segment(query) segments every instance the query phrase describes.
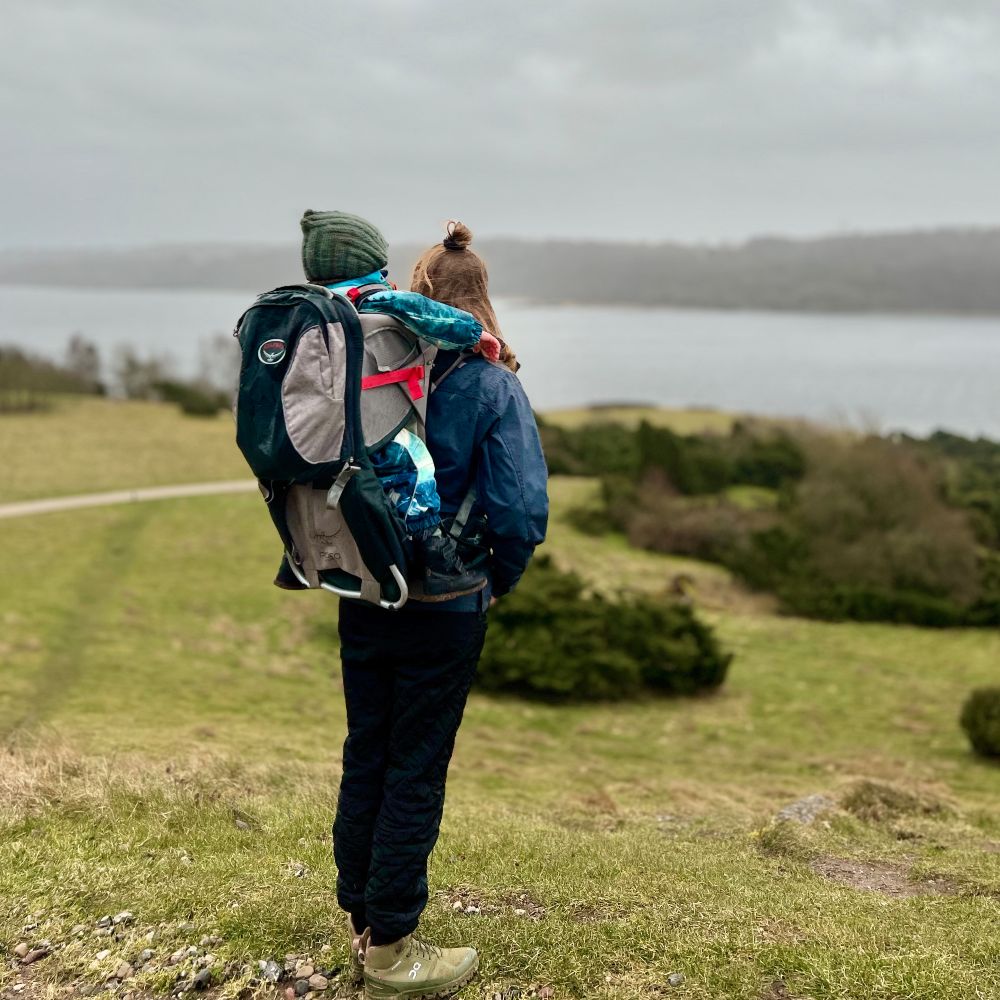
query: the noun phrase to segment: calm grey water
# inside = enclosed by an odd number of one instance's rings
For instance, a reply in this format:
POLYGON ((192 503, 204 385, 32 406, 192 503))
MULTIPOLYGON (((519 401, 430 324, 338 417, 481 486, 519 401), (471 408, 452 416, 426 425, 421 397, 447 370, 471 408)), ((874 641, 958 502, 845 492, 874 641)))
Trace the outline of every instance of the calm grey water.
MULTIPOLYGON (((536 409, 547 409, 610 401, 646 402, 672 406, 700 405, 761 414, 802 416, 848 424, 926 433, 937 427, 1000 438, 1000 320, 995 318, 860 316, 526 306, 502 301, 497 309, 504 333, 523 361, 522 379, 536 409)), ((109 358, 116 345, 130 344, 141 353, 170 354, 183 374, 197 370, 199 344, 213 333, 227 332, 253 296, 210 292, 120 292, 0 287, 0 343, 15 343, 47 355, 59 357, 71 332, 84 332, 109 358)))

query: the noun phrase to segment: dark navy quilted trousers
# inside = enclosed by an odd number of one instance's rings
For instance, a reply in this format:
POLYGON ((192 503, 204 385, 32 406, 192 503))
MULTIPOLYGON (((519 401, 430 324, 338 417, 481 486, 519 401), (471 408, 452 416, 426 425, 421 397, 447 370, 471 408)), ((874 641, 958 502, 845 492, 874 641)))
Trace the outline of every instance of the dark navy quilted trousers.
POLYGON ((350 913, 364 912, 370 927, 387 941, 414 931, 428 898, 427 861, 437 839, 444 806, 446 776, 455 740, 486 635, 486 616, 480 613, 437 611, 391 612, 355 602, 341 601, 339 627, 348 732, 343 751, 343 773, 333 834, 339 905, 350 913))

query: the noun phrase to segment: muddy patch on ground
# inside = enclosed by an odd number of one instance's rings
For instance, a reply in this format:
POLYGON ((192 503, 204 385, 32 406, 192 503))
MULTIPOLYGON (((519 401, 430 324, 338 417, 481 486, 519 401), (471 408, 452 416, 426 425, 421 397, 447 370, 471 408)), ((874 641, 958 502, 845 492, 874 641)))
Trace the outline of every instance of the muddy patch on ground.
POLYGON ((960 892, 960 886, 943 877, 914 879, 907 868, 890 862, 866 862, 827 856, 814 860, 810 865, 818 874, 834 882, 861 891, 876 892, 895 898, 934 895, 952 895, 960 892))
POLYGON ((760 1000, 796 1000, 788 990, 783 980, 776 979, 762 990, 760 996, 760 1000))

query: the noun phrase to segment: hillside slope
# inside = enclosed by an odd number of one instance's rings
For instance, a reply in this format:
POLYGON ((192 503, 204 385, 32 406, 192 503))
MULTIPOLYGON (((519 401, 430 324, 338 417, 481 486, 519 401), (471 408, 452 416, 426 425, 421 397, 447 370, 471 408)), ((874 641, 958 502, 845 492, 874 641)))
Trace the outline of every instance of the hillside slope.
MULTIPOLYGON (((723 691, 710 698, 564 707, 473 694, 459 739, 441 842, 433 858, 426 933, 442 943, 472 943, 484 953, 483 976, 464 996, 509 995, 644 1000, 652 997, 962 1000, 998 994, 996 919, 1000 877, 1000 817, 995 794, 997 770, 971 758, 955 719, 966 690, 994 678, 1000 643, 997 634, 819 623, 774 617, 742 597, 722 570, 631 551, 618 539, 581 538, 562 515, 588 486, 556 480, 554 527, 548 547, 559 562, 612 589, 638 579, 649 594, 665 590, 676 571, 695 576, 695 594, 737 658, 723 691), (802 818, 814 814, 814 793, 827 800, 812 824, 773 820, 783 806, 802 818)), ((11 570, 0 578, 1 737, 7 748, 0 786, 0 940, 7 951, 48 939, 52 954, 30 966, 2 965, 0 987, 34 999, 77 982, 77 996, 108 982, 118 990, 120 965, 129 964, 120 989, 164 997, 204 966, 235 997, 265 959, 304 954, 333 977, 327 996, 354 997, 334 894, 329 838, 343 728, 333 599, 270 588, 278 547, 258 497, 236 496, 147 503, 0 522, 0 547, 11 570), (123 911, 133 915, 105 932, 98 919, 123 911)))

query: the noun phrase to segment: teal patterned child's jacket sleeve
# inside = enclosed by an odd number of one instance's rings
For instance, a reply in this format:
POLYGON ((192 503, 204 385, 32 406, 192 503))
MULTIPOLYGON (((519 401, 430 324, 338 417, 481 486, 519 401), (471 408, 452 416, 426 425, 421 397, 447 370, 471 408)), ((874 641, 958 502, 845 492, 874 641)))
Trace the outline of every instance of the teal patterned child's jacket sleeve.
POLYGON ((359 311, 389 315, 397 319, 420 338, 440 348, 448 350, 465 350, 478 344, 482 333, 482 326, 471 314, 428 298, 417 293, 387 289, 383 292, 378 292, 363 300, 359 311))

